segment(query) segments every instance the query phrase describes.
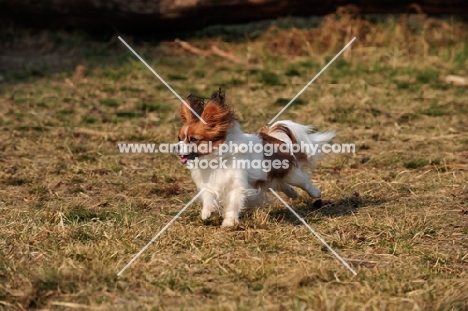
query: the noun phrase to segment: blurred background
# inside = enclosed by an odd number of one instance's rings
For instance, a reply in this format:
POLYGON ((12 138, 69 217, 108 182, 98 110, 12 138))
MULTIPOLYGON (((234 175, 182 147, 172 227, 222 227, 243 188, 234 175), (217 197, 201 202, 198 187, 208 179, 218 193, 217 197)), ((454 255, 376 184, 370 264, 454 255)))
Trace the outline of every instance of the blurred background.
MULTIPOLYGON (((115 44, 117 35, 126 35, 138 41, 155 43, 163 41, 172 41, 176 38, 196 37, 201 38, 218 38, 224 40, 254 40, 271 28, 308 29, 317 27, 327 14, 335 14, 365 17, 366 22, 385 19, 391 14, 417 16, 412 20, 420 20, 428 14, 445 18, 455 15, 462 20, 467 18, 468 8, 464 0, 436 1, 385 1, 293 0, 264 0, 250 1, 246 0, 214 1, 207 0, 187 1, 141 0, 128 2, 116 0, 105 1, 79 0, 45 0, 32 2, 25 0, 0 0, 0 74, 5 77, 5 71, 16 70, 30 70, 32 74, 39 75, 47 71, 55 71, 61 68, 70 68, 82 62, 87 62, 111 52, 117 45, 121 48, 120 43, 115 44)), ((418 24, 410 21, 410 27, 414 27, 418 24)), ((22 73, 15 72, 16 77, 22 73)))

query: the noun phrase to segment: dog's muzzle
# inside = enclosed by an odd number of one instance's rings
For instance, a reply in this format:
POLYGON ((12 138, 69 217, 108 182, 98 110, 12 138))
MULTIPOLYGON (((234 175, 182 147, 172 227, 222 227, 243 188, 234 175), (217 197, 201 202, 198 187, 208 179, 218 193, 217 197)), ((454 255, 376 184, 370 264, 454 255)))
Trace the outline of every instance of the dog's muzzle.
POLYGON ((180 163, 184 164, 185 165, 186 164, 188 160, 193 160, 198 157, 198 153, 192 151, 193 147, 192 145, 188 144, 185 143, 181 141, 182 142, 177 143, 174 148, 174 153, 180 157, 180 163))

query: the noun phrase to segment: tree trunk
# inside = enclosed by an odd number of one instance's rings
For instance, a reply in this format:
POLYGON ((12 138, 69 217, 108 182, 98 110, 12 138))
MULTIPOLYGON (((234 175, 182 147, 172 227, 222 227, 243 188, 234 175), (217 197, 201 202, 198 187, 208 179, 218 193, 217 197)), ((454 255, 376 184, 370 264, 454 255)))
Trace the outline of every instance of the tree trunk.
POLYGON ((8 20, 15 23, 38 27, 92 27, 92 31, 99 31, 100 27, 110 29, 114 31, 127 31, 145 33, 166 33, 181 30, 191 30, 215 24, 228 24, 239 23, 263 19, 271 19, 288 16, 299 16, 322 15, 334 12, 338 6, 352 5, 358 8, 359 12, 364 14, 399 13, 407 13, 413 3, 417 3, 415 7, 427 14, 468 14, 468 6, 466 0, 424 0, 418 1, 396 0, 384 0, 380 1, 370 0, 39 0, 35 1, 25 0, 0 0, 0 17, 3 21, 8 20))

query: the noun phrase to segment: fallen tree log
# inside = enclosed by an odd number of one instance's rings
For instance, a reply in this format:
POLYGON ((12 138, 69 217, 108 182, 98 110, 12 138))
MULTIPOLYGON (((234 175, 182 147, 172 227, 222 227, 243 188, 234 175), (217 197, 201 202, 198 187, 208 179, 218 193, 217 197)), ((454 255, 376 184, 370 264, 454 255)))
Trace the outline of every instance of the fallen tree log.
POLYGON ((361 14, 408 13, 412 5, 416 4, 425 14, 468 14, 468 6, 465 0, 422 0, 418 1, 394 0, 373 1, 369 0, 131 0, 42 0, 38 1, 22 0, 0 0, 0 18, 10 23, 49 28, 64 27, 91 28, 95 31, 99 31, 101 27, 118 31, 127 31, 143 33, 170 32, 181 30, 191 30, 215 24, 226 24, 241 23, 264 19, 274 19, 280 17, 322 15, 332 13, 340 6, 351 5, 358 9, 361 14))

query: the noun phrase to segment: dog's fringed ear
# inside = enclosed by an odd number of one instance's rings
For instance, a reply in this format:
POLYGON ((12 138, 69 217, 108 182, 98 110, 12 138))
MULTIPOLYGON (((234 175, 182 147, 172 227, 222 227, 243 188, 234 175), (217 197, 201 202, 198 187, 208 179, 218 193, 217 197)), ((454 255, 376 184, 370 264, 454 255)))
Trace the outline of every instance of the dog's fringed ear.
POLYGON ((232 126, 235 120, 235 114, 231 107, 226 103, 225 98, 225 94, 221 92, 221 87, 218 92, 214 93, 208 102, 207 102, 203 111, 202 118, 206 121, 209 126, 209 130, 206 131, 215 132, 220 134, 225 133, 226 130, 232 126))
MULTIPOLYGON (((192 94, 189 94, 185 100, 185 101, 200 117, 203 112, 204 108, 205 105, 203 99, 192 94)), ((191 122, 194 118, 198 118, 195 115, 185 104, 181 104, 180 113, 180 115, 184 123, 191 122)))
POLYGON ((217 92, 213 93, 210 99, 210 103, 211 102, 215 103, 222 107, 225 106, 225 93, 222 92, 221 88, 219 88, 219 90, 217 92))

